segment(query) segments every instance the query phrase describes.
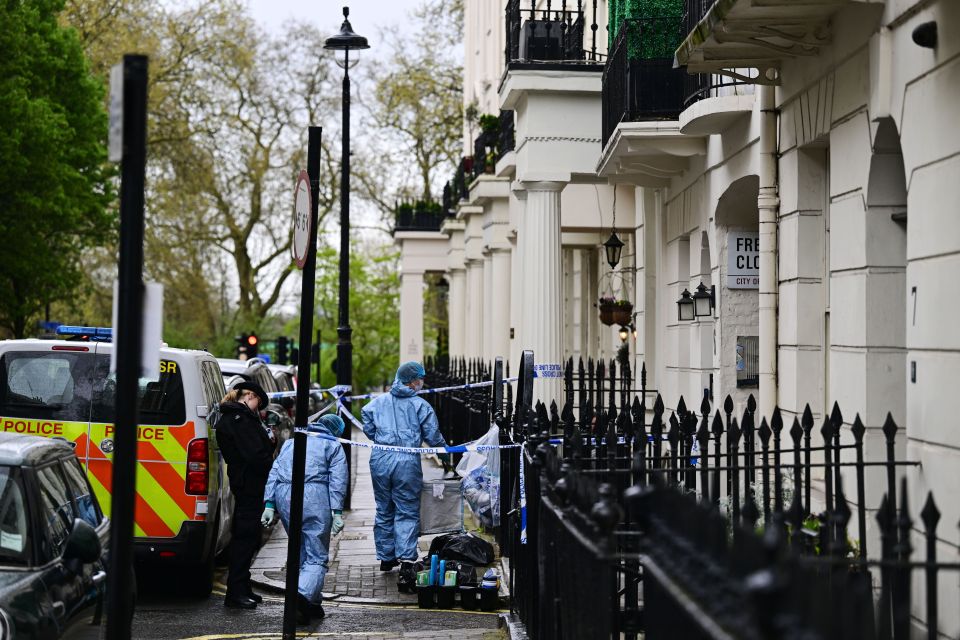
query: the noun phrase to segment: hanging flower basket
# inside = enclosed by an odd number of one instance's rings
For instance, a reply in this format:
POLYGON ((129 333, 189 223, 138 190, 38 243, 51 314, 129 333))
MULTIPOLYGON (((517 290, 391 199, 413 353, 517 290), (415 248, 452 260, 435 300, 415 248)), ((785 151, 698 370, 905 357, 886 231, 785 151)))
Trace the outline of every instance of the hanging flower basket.
POLYGON ((600 313, 600 319, 602 323, 609 326, 616 325, 626 326, 631 323, 633 305, 629 301, 621 300, 618 301, 607 298, 601 298, 598 306, 600 313))

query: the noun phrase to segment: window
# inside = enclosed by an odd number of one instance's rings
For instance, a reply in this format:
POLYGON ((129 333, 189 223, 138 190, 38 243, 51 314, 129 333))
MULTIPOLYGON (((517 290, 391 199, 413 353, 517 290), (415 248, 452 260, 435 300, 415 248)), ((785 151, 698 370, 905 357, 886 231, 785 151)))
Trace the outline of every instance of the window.
POLYGON ((736 360, 737 388, 754 388, 759 386, 759 340, 757 336, 738 336, 736 344, 736 360))
POLYGON ((18 467, 0 466, 0 564, 9 564, 24 565, 29 564, 29 531, 20 471, 18 467))
POLYGON ((8 352, 0 358, 0 415, 23 418, 85 421, 89 421, 92 384, 89 367, 93 354, 72 352, 24 352, 8 352))
POLYGON ((62 462, 68 489, 74 500, 76 507, 75 515, 95 527, 99 525, 102 519, 102 514, 97 503, 92 494, 88 480, 78 461, 74 458, 64 458, 62 462))
MULTIPOLYGON (((183 385, 179 363, 168 360, 161 360, 160 375, 157 380, 140 379, 138 388, 139 406, 139 423, 146 425, 183 425, 186 421, 186 415, 183 385)), ((115 418, 116 374, 109 374, 109 355, 96 355, 96 377, 100 387, 96 393, 93 404, 93 422, 112 422, 115 418)))
POLYGON ((36 475, 41 499, 40 504, 40 514, 45 535, 43 539, 44 555, 45 559, 49 560, 61 555, 72 526, 74 515, 74 510, 64 477, 59 464, 53 464, 37 469, 36 475))
POLYGON ((263 388, 266 393, 270 394, 278 391, 277 385, 276 381, 271 374, 268 367, 264 366, 259 366, 253 376, 254 380, 263 388))

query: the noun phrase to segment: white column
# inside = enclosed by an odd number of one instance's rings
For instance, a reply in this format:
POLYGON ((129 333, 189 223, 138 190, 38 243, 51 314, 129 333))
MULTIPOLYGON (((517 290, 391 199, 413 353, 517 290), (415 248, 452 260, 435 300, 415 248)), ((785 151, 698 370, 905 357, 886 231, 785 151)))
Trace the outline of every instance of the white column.
POLYGON ((482 334, 481 355, 484 360, 488 361, 492 359, 492 341, 493 329, 492 306, 493 289, 492 276, 492 258, 490 252, 485 252, 483 263, 483 295, 482 334))
MULTIPOLYGON (((562 365, 563 326, 561 308, 562 288, 561 241, 561 191, 566 183, 541 181, 524 183, 527 195, 522 234, 518 239, 523 246, 524 264, 523 281, 522 348, 533 350, 537 365, 562 365)), ((534 399, 548 403, 553 400, 561 401, 562 378, 539 378, 534 385, 534 399)))
POLYGON ((478 260, 466 260, 467 299, 466 304, 466 330, 464 355, 469 358, 476 358, 481 356, 482 340, 482 311, 483 289, 483 271, 482 262, 478 260))
POLYGON ((509 343, 511 288, 511 252, 507 249, 496 249, 492 251, 491 266, 491 288, 490 315, 491 335, 488 350, 488 357, 492 359, 499 356, 508 359, 509 353, 509 343))
POLYGON ((423 275, 424 271, 403 271, 401 275, 400 305, 401 309, 400 318, 400 362, 411 360, 423 361, 423 275))
POLYGON ((779 199, 777 193, 777 113, 775 109, 775 87, 762 84, 759 88, 761 107, 760 152, 761 158, 758 202, 759 218, 760 264, 759 307, 759 416, 769 417, 778 403, 777 392, 777 313, 778 299, 777 264, 777 221, 779 209, 779 199))
POLYGON ((466 272, 464 268, 450 269, 450 287, 448 303, 449 341, 449 354, 455 357, 462 356, 465 352, 466 308, 466 272))

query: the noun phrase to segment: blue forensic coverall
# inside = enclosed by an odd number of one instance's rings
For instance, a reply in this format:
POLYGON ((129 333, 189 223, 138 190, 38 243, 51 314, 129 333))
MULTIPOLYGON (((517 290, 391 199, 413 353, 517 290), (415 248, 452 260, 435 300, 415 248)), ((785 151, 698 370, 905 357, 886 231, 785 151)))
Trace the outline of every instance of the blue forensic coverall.
MULTIPOLYGON (((417 543, 420 529, 420 497, 422 486, 421 458, 419 454, 403 453, 374 449, 371 454, 370 464, 376 507, 374 533, 377 558, 382 561, 415 561, 418 557, 417 543)), ((368 438, 377 444, 418 447, 424 442, 433 447, 448 446, 440 433, 436 415, 431 406, 412 389, 396 379, 389 393, 377 397, 362 409, 363 429, 368 438)))
MULTIPOLYGON (((319 437, 308 437, 307 442, 303 512, 298 592, 313 604, 320 604, 322 600, 322 588, 328 568, 328 554, 332 519, 331 510, 342 510, 348 478, 346 456, 340 443, 330 439, 319 437)), ((289 530, 293 466, 293 438, 285 442, 270 471, 263 499, 273 503, 285 529, 289 530)), ((335 437, 339 435, 332 432, 322 424, 310 424, 309 431, 335 437)))

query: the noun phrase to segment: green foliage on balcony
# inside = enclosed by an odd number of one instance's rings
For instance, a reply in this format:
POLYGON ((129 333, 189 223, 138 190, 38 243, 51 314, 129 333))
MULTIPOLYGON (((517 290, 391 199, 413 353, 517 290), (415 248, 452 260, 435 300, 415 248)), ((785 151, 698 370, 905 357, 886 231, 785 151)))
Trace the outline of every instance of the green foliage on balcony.
POLYGON ((622 25, 628 21, 628 55, 631 60, 666 58, 672 58, 676 49, 683 40, 682 17, 684 9, 683 0, 612 0, 608 3, 611 46, 619 33, 622 25))

